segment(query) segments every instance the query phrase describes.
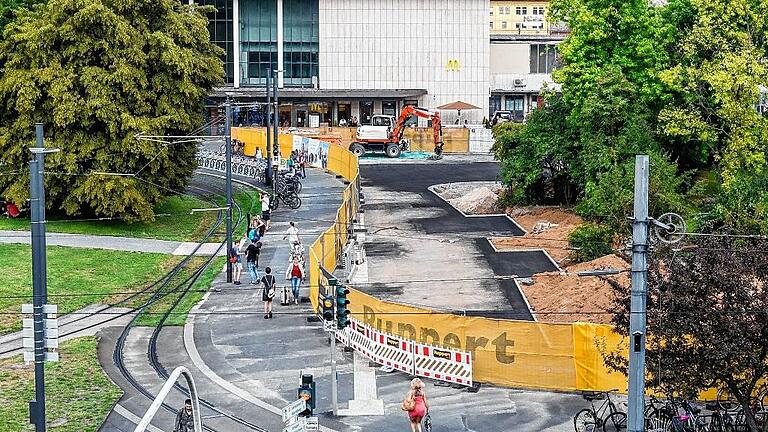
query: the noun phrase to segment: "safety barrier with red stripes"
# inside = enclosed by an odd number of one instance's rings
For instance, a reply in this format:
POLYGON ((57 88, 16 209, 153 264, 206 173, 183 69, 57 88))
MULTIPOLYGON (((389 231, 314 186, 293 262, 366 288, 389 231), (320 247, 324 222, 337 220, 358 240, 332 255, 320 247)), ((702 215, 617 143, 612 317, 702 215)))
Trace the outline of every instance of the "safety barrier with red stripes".
POLYGON ((346 345, 377 363, 414 375, 467 386, 472 386, 472 360, 469 352, 417 343, 411 340, 377 330, 356 320, 351 320, 351 325, 342 331, 337 333, 337 338, 346 345))

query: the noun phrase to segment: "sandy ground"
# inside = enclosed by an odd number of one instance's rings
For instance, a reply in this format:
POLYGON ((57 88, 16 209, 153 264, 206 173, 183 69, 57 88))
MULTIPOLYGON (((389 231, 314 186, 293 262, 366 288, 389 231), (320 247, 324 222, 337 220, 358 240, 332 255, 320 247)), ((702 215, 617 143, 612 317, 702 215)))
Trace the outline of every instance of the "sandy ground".
POLYGON ((614 276, 598 277, 580 277, 575 274, 581 271, 611 268, 629 270, 629 264, 620 257, 613 255, 608 255, 591 261, 570 266, 567 273, 554 272, 537 274, 533 278, 534 284, 521 286, 538 320, 548 322, 578 322, 609 323, 614 309, 616 297, 612 287, 604 279, 611 279, 617 281, 629 290, 630 284, 630 275, 629 271, 614 276))
POLYGON ((567 236, 575 228, 583 222, 581 218, 570 212, 558 207, 528 207, 524 208, 513 208, 508 210, 509 215, 529 233, 521 237, 501 237, 491 238, 491 241, 499 251, 507 250, 544 249, 562 267, 566 267, 571 264, 568 258, 570 252, 567 248, 567 236))

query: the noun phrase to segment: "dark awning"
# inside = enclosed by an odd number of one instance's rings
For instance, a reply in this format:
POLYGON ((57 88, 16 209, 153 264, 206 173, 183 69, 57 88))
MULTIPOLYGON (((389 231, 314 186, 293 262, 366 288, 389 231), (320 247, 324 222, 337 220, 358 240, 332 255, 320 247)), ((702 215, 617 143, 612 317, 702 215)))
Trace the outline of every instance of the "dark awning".
MULTIPOLYGON (((281 88, 278 94, 280 98, 293 99, 395 99, 418 98, 429 93, 424 89, 323 89, 301 88, 281 88)), ((260 99, 266 98, 265 88, 261 87, 241 87, 236 89, 232 87, 218 87, 213 90, 211 97, 224 99, 228 96, 237 99, 245 99, 249 98, 260 99)))

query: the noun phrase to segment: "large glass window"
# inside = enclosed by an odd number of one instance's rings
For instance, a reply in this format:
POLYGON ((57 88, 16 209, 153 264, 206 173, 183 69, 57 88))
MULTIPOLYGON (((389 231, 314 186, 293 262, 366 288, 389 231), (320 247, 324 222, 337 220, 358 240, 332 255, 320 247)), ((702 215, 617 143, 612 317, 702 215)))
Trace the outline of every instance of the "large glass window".
POLYGON ((559 66, 557 62, 556 49, 556 45, 548 44, 530 44, 530 73, 550 73, 559 66))
POLYGON ((284 82, 286 86, 307 87, 313 87, 313 77, 318 77, 319 27, 319 0, 283 0, 284 65, 284 82))
POLYGON ((397 105, 395 101, 383 101, 382 104, 382 112, 384 115, 395 116, 396 114, 397 109, 396 107, 397 105))
POLYGON ((373 101, 359 101, 359 110, 360 116, 359 120, 360 124, 366 125, 370 125, 373 112, 373 101))
POLYGON ((226 83, 230 84, 234 82, 234 65, 235 57, 233 51, 233 38, 232 31, 233 27, 232 14, 232 0, 197 0, 196 3, 203 5, 210 5, 215 7, 216 11, 208 14, 208 28, 210 36, 210 40, 226 52, 221 58, 224 63, 226 75, 226 83))
POLYGON ((507 111, 511 111, 513 120, 518 121, 522 121, 524 118, 524 98, 522 95, 518 96, 517 95, 513 96, 510 95, 505 97, 505 107, 507 111))
POLYGON ((240 10, 241 28, 240 32, 241 66, 241 83, 245 85, 265 85, 269 71, 278 69, 277 60, 277 9, 275 0, 240 0, 240 10))

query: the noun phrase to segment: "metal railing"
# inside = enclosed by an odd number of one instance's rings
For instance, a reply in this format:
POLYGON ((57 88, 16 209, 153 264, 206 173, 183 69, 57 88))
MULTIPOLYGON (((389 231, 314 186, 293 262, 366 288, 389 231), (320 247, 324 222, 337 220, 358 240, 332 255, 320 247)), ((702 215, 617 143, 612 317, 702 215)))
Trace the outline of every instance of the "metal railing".
MULTIPOLYGON (((250 157, 237 155, 232 155, 232 174, 256 179, 261 182, 264 182, 267 162, 263 159, 258 159, 250 157)), ((197 152, 196 158, 198 167, 221 172, 226 172, 226 158, 224 154, 216 152, 204 151, 197 152)))
POLYGON ((202 432, 202 426, 199 402, 197 391, 193 378, 188 369, 182 366, 178 366, 171 374, 145 414, 133 432, 144 432, 162 405, 167 396, 176 383, 179 377, 183 375, 187 383, 189 390, 190 396, 193 406, 193 412, 194 432, 202 432))

